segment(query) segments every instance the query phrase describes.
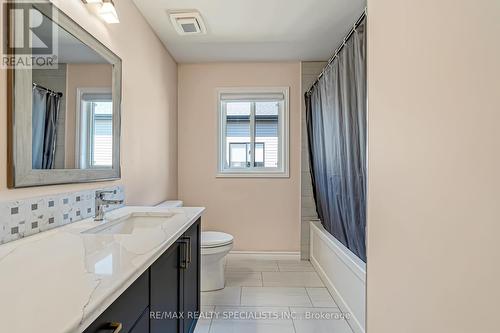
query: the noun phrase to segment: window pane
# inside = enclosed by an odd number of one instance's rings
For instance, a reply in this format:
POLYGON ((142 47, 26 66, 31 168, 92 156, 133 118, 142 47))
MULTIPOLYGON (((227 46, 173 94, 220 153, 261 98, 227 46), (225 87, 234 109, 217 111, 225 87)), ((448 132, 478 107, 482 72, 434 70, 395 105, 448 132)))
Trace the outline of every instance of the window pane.
POLYGON ((94 101, 94 111, 95 115, 105 115, 112 116, 113 109, 112 106, 112 102, 110 101, 94 101))
POLYGON ((230 167, 233 168, 245 168, 249 167, 250 159, 250 150, 249 152, 250 145, 247 143, 231 143, 229 151, 230 167))
POLYGON ((113 127, 112 120, 112 102, 103 102, 93 102, 93 108, 94 112, 93 123, 92 152, 92 165, 97 166, 102 166, 111 167, 112 165, 113 127))
POLYGON ((226 166, 232 168, 246 168, 251 167, 251 162, 249 145, 251 141, 251 133, 250 124, 251 106, 251 102, 228 102, 226 105, 226 148, 227 152, 226 161, 226 166))
POLYGON ((255 108, 255 167, 276 168, 279 166, 279 114, 280 102, 257 102, 255 108))
POLYGON ((255 167, 256 167, 260 168, 265 167, 265 148, 264 150, 265 144, 263 143, 256 143, 255 146, 255 167))

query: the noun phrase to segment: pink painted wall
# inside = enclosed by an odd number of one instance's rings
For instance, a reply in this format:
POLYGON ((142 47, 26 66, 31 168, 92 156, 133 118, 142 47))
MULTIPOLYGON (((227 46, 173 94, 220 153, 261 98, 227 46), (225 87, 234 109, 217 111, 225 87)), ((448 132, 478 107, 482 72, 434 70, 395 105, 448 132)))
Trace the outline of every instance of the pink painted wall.
POLYGON ((187 205, 206 206, 207 212, 204 218, 204 229, 227 232, 235 236, 235 250, 258 251, 299 251, 300 247, 300 122, 301 99, 300 92, 301 71, 299 62, 287 62, 285 63, 239 63, 183 64, 179 66, 179 196, 187 205), (223 87, 260 87, 263 86, 290 86, 290 178, 281 179, 231 178, 216 178, 217 164, 217 98, 216 89, 223 87))
POLYGON ((369 173, 368 196, 367 333, 489 333, 500 332, 498 317, 500 293, 500 129, 500 0, 467 1, 447 0, 368 0, 369 173))

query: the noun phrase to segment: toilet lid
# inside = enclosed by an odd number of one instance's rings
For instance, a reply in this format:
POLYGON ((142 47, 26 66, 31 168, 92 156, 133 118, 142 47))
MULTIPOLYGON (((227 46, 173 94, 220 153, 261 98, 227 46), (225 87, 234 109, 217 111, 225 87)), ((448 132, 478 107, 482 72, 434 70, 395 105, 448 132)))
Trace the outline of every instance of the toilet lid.
POLYGON ((209 231, 205 231, 207 232, 202 232, 201 239, 201 245, 203 248, 214 247, 222 246, 233 243, 233 236, 225 233, 219 232, 209 231))

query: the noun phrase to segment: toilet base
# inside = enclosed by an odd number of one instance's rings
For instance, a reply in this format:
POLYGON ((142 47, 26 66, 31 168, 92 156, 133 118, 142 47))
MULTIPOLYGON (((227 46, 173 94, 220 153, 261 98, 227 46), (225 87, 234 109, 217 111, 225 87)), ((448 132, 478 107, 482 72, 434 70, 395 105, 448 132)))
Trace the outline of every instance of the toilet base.
POLYGON ((201 292, 220 290, 225 287, 225 276, 224 272, 225 264, 225 258, 226 256, 232 248, 232 243, 221 247, 215 248, 202 249, 201 264, 201 292))
POLYGON ((209 265, 204 265, 202 262, 202 273, 201 271, 202 276, 201 283, 201 291, 205 292, 208 291, 213 291, 222 289, 225 287, 224 264, 224 258, 216 263, 212 263, 209 265))

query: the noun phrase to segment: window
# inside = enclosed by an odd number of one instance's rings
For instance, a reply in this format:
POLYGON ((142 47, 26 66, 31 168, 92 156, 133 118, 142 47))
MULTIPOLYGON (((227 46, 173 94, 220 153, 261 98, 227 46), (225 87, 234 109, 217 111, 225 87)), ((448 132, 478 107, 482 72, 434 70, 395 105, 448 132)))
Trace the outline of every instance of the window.
POLYGON ((90 93, 81 93, 79 101, 80 108, 79 137, 78 147, 79 151, 78 158, 78 164, 80 168, 111 168, 113 160, 113 112, 112 97, 110 93, 96 92, 90 93))
POLYGON ((254 89, 219 89, 219 163, 218 172, 220 177, 288 177, 288 88, 258 88, 254 89))
MULTIPOLYGON (((247 168, 251 167, 251 143, 235 143, 229 142, 229 154, 228 161, 230 168, 247 168)), ((264 151, 265 143, 255 143, 255 161, 254 163, 255 167, 261 168, 265 167, 265 156, 264 151)))

